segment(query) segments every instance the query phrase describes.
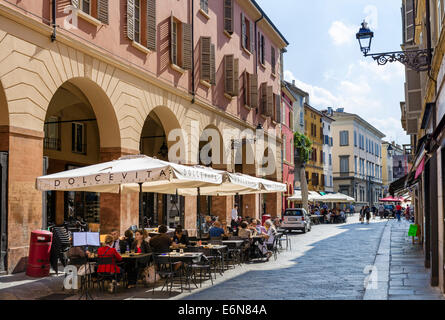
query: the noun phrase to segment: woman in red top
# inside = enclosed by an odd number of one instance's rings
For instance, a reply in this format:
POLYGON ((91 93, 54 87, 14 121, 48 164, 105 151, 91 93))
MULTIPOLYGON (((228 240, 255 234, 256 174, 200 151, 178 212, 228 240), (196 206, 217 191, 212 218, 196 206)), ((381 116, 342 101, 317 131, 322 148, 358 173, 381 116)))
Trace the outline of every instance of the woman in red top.
MULTIPOLYGON (((133 243, 131 248, 132 252, 141 254, 150 253, 151 251, 148 243, 144 239, 144 234, 143 230, 137 230, 135 233, 135 239, 133 243)), ((127 270, 128 278, 128 288, 134 288, 136 285, 139 272, 143 270, 145 266, 140 266, 136 265, 134 261, 129 261, 125 269, 127 270)))
POLYGON ((105 239, 105 246, 99 248, 98 251, 98 257, 101 258, 112 258, 112 264, 106 264, 98 265, 97 273, 119 273, 120 275, 121 271, 120 269, 117 265, 116 262, 118 262, 122 261, 122 258, 115 248, 110 247, 113 243, 113 238, 111 235, 107 235, 105 239))

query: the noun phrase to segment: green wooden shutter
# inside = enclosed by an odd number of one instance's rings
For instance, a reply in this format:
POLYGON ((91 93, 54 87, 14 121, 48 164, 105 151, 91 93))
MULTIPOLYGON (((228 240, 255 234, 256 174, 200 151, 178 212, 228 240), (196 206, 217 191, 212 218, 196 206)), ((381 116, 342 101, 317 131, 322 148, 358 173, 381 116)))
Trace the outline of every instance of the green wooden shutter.
POLYGON ((249 22, 250 40, 250 48, 249 48, 251 53, 254 53, 256 51, 255 48, 255 33, 253 20, 249 22))
POLYGON ((274 100, 273 87, 271 86, 267 86, 266 93, 267 98, 267 102, 266 107, 267 107, 266 112, 266 116, 271 117, 273 116, 273 108, 274 100))
POLYGON ((275 74, 276 72, 276 57, 275 48, 273 47, 271 47, 271 63, 272 73, 275 74))
POLYGON ((241 37, 242 47, 246 49, 247 49, 245 45, 246 41, 247 34, 247 30, 246 25, 244 13, 241 12, 241 37))
POLYGON ((127 35, 130 40, 134 41, 134 24, 135 26, 134 19, 135 5, 134 0, 127 0, 127 35))
POLYGON ((182 68, 186 70, 192 70, 192 59, 193 53, 192 32, 192 25, 183 23, 182 26, 182 33, 183 37, 182 41, 182 50, 183 48, 182 57, 182 68))
POLYGON ((147 48, 153 51, 156 51, 156 45, 157 41, 156 39, 157 35, 156 14, 156 0, 147 0, 147 24, 146 28, 147 36, 147 48))

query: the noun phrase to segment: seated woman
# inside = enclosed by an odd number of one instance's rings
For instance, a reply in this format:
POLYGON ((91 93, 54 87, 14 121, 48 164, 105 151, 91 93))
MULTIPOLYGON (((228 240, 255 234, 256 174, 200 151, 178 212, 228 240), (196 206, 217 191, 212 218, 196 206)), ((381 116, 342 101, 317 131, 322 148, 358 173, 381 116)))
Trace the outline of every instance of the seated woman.
POLYGON ((270 219, 265 222, 265 227, 267 231, 267 235, 265 235, 267 250, 269 250, 266 254, 268 259, 269 258, 272 254, 271 250, 273 249, 273 246, 277 232, 275 227, 271 220, 270 219))
POLYGON ((175 230, 175 233, 172 240, 173 240, 173 245, 174 247, 178 247, 181 245, 185 246, 189 246, 190 244, 190 242, 188 236, 185 234, 184 234, 182 226, 178 225, 175 230))
POLYGON ((241 238, 246 239, 250 239, 252 237, 252 233, 250 229, 248 229, 248 226, 246 222, 242 222, 240 226, 241 227, 238 233, 238 236, 241 238))
MULTIPOLYGON (((135 232, 135 239, 132 245, 131 250, 137 253, 150 253, 151 249, 148 244, 144 239, 143 230, 139 230, 135 232)), ((128 275, 128 288, 133 288, 136 286, 138 273, 145 267, 143 266, 138 268, 134 262, 129 262, 126 266, 127 271, 128 275)))
POLYGON ((122 258, 115 248, 112 247, 114 240, 113 236, 107 235, 105 239, 105 246, 98 248, 98 258, 111 258, 111 264, 99 264, 98 266, 97 273, 99 274, 103 273, 112 274, 116 275, 116 281, 114 278, 110 284, 109 291, 113 293, 118 281, 120 281, 122 276, 121 269, 116 263, 122 261, 122 258))

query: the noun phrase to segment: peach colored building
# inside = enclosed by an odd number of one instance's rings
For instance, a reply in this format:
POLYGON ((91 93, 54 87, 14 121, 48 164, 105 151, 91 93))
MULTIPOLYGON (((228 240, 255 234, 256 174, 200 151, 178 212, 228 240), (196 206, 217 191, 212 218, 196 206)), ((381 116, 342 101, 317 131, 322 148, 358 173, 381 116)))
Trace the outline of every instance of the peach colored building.
MULTIPOLYGON (((175 128, 183 130, 177 138, 184 143, 179 156, 185 164, 198 164, 198 154, 203 142, 202 132, 207 128, 215 129, 221 140, 224 159, 232 159, 241 153, 243 161, 235 165, 213 158, 212 167, 262 176, 265 163, 276 163, 276 169, 266 177, 281 182, 281 130, 278 119, 281 84, 282 50, 288 43, 255 1, 143 0, 110 1, 104 0, 61 0, 57 1, 27 0, 13 2, 0 0, 0 211, 1 249, 0 272, 18 272, 25 269, 31 230, 47 227, 48 222, 59 224, 71 216, 80 216, 88 222, 99 222, 101 234, 116 228, 122 232, 132 225, 138 224, 138 196, 73 192, 49 192, 43 194, 35 189, 35 180, 38 176, 140 153, 165 159, 178 140, 168 138, 175 128), (267 138, 276 138, 276 149, 267 144, 262 157, 256 158, 254 163, 246 163, 247 154, 257 154, 259 146, 243 136, 245 129, 255 130, 261 124, 267 138), (235 138, 223 139, 224 130, 234 130, 235 138)), ((152 224, 182 224, 193 234, 197 232, 197 197, 181 198, 177 207, 173 205, 173 197, 155 194, 144 194, 144 213, 152 224)), ((260 217, 263 207, 273 216, 281 215, 281 194, 270 194, 266 197, 257 195, 237 197, 244 216, 260 217)), ((208 209, 210 213, 228 221, 235 197, 202 198, 200 211, 208 209)))

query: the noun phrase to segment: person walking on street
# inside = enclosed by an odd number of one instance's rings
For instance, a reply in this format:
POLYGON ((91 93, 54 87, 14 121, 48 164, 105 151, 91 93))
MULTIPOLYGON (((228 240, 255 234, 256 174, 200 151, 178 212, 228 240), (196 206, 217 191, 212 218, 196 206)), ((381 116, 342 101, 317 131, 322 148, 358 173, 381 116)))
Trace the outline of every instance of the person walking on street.
POLYGON ((368 224, 370 223, 371 215, 371 210, 368 205, 367 207, 366 205, 365 209, 366 223, 368 224))
POLYGON ((364 224, 365 211, 366 207, 362 207, 362 209, 360 211, 360 219, 359 219, 362 225, 363 224, 364 224))
POLYGON ((410 215, 410 207, 408 204, 405 211, 405 217, 407 221, 410 221, 411 216, 410 215))
POLYGON ((380 220, 381 219, 385 218, 384 217, 385 208, 383 204, 380 204, 379 207, 378 211, 379 211, 380 220))
POLYGON ((396 215, 398 222, 402 222, 401 221, 402 208, 399 202, 396 207, 396 215))

